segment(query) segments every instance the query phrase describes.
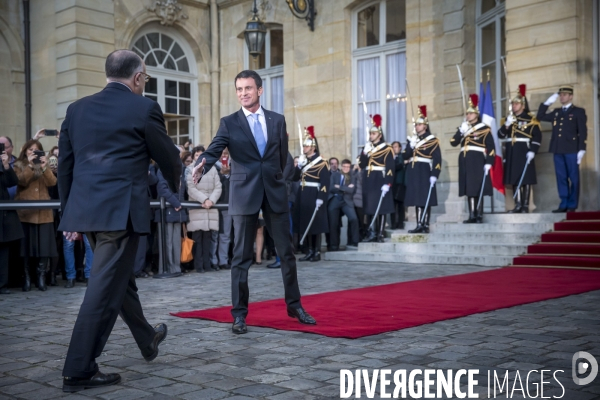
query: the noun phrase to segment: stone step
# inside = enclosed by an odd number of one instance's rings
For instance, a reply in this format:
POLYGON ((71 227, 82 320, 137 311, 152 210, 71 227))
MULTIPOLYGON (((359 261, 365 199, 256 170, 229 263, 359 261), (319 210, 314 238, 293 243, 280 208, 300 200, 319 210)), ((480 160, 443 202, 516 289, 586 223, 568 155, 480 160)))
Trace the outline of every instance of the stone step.
MULTIPOLYGON (((526 223, 553 223, 565 220, 565 214, 547 213, 532 213, 520 214, 498 213, 486 213, 484 216, 484 223, 513 223, 517 224, 526 223)), ((431 215, 430 222, 433 223, 462 223, 462 221, 468 218, 468 214, 462 210, 451 213, 442 213, 438 210, 434 208, 431 215)), ((408 214, 408 221, 416 224, 416 218, 413 207, 410 207, 408 214)))
POLYGON ((512 264, 513 256, 496 256, 484 254, 468 256, 460 255, 436 254, 406 254, 386 252, 340 251, 342 252, 328 252, 322 255, 323 259, 329 261, 364 262, 364 263, 375 262, 382 262, 398 264, 426 264, 449 265, 473 265, 491 267, 500 267, 512 264))
POLYGON ((373 253, 380 252, 390 253, 428 255, 431 254, 464 255, 473 254, 478 255, 482 254, 496 256, 515 256, 523 254, 527 251, 527 244, 505 244, 499 241, 491 242, 456 242, 434 243, 430 242, 420 243, 397 243, 393 242, 379 243, 359 243, 358 252, 369 252, 373 253))
MULTIPOLYGON (((540 233, 516 232, 507 232, 503 233, 493 232, 479 232, 476 236, 477 243, 491 243, 514 244, 523 244, 528 245, 540 241, 540 233)), ((414 235, 417 236, 427 236, 421 241, 435 243, 451 243, 460 242, 467 243, 474 240, 473 234, 466 232, 440 232, 427 235, 414 235)), ((391 241, 396 242, 406 242, 411 240, 404 238, 410 234, 403 233, 391 234, 391 241)))
POLYGON ((552 230, 555 224, 551 223, 522 223, 518 224, 512 223, 486 223, 488 222, 480 224, 444 223, 438 223, 430 225, 430 232, 434 233, 449 232, 468 232, 472 233, 493 232, 501 233, 506 232, 535 233, 540 234, 552 230))

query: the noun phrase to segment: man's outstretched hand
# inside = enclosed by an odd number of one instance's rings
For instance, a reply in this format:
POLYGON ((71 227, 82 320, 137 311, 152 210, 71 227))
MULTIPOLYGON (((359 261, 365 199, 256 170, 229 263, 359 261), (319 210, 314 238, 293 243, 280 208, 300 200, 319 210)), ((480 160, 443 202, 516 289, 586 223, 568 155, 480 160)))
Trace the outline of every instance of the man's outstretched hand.
POLYGON ((197 184, 200 180, 203 174, 204 166, 206 163, 206 159, 202 157, 202 161, 197 165, 193 168, 192 176, 193 178, 194 184, 197 184))

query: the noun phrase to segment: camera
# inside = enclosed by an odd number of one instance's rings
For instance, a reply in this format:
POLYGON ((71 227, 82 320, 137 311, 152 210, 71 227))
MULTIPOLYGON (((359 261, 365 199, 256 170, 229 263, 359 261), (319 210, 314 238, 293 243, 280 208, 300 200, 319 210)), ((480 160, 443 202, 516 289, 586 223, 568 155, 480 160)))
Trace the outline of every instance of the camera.
POLYGON ((37 157, 33 159, 32 163, 33 162, 35 164, 41 164, 41 162, 40 158, 46 155, 44 151, 34 150, 33 152, 37 157))
POLYGON ((58 134, 58 130, 54 129, 45 129, 45 136, 57 136, 58 134))
POLYGON ((5 151, 5 147, 4 143, 0 143, 0 154, 4 152, 5 151))

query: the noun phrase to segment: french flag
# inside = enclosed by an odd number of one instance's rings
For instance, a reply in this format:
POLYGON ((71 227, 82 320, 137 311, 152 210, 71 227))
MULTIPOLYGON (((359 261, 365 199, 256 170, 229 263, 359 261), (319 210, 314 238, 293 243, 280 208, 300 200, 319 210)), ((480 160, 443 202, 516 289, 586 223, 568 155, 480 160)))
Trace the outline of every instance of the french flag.
POLYGON ((489 126, 491 129, 496 149, 495 154, 495 162, 490 172, 491 174, 492 186, 501 193, 505 194, 503 179, 502 147, 498 137, 498 130, 494 113, 490 81, 488 80, 485 93, 483 93, 483 84, 480 82, 480 104, 482 104, 480 112, 481 114, 482 122, 489 126))

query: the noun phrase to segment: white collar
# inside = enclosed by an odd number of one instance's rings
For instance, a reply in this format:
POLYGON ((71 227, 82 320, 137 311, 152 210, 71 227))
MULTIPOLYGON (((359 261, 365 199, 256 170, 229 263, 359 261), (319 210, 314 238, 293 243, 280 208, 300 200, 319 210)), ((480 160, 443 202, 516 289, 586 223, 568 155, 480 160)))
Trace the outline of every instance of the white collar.
POLYGON ((258 110, 254 113, 250 112, 250 111, 243 107, 242 106, 242 111, 243 111, 246 117, 246 118, 250 115, 256 114, 265 116, 264 115, 264 112, 262 106, 260 106, 258 110))
POLYGON ((572 103, 569 103, 569 104, 562 106, 563 111, 565 109, 566 109, 570 108, 572 105, 572 103))
POLYGON ((124 86, 131 92, 132 92, 132 89, 130 87, 123 83, 118 81, 111 81, 108 83, 117 83, 124 86))

